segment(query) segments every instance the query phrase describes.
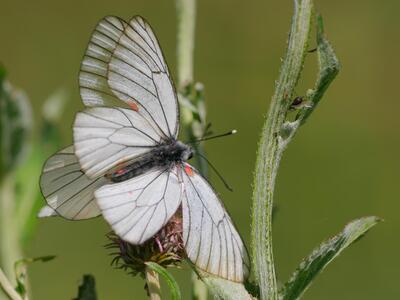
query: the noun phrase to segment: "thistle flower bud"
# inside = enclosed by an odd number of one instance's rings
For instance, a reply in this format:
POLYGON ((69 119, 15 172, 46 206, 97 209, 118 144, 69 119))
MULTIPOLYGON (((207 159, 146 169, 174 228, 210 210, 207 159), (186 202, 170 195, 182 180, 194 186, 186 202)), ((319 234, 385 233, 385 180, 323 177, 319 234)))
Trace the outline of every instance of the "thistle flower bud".
POLYGON ((145 262, 154 262, 164 267, 178 267, 179 264, 185 256, 182 237, 182 222, 181 209, 179 208, 177 212, 159 232, 146 242, 140 245, 134 245, 121 239, 120 237, 113 232, 109 233, 107 236, 111 242, 105 246, 108 249, 115 249, 115 252, 109 253, 114 257, 111 263, 115 267, 126 271, 133 276, 139 275, 144 276, 146 267, 145 262))

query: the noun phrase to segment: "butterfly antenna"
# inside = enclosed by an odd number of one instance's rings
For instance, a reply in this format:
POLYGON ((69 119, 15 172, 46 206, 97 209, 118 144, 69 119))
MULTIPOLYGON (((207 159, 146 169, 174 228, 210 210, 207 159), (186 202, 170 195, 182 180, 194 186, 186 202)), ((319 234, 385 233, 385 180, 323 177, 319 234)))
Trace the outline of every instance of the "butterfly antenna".
POLYGON ((204 137, 196 140, 187 142, 187 144, 193 143, 197 143, 199 142, 213 139, 230 135, 238 133, 237 132, 237 130, 231 130, 231 131, 221 134, 208 137, 204 137))
POLYGON ((223 183, 228 190, 232 192, 233 192, 233 190, 226 181, 223 177, 213 165, 206 157, 201 154, 197 152, 196 154, 198 155, 208 163, 208 164, 217 175, 223 183))

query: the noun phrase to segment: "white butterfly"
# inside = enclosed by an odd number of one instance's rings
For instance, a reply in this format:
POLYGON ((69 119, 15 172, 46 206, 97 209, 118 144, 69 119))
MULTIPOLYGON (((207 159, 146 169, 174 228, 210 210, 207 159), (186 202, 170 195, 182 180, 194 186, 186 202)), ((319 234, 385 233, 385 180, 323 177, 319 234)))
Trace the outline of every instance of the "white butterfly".
POLYGON ((42 211, 42 215, 54 215, 54 211, 60 216, 74 220, 91 218, 101 214, 121 238, 133 244, 141 244, 156 234, 181 206, 183 222, 183 240, 187 256, 198 268, 229 280, 240 282, 248 275, 249 265, 248 254, 238 233, 215 192, 206 180, 191 166, 185 162, 194 154, 190 147, 177 140, 179 129, 179 109, 175 90, 159 44, 149 24, 142 17, 135 17, 128 23, 117 17, 108 16, 101 20, 94 31, 82 62, 79 78, 81 96, 86 109, 76 115, 74 126, 74 146, 67 147, 48 159, 44 167, 40 182, 43 194, 49 206, 42 211))

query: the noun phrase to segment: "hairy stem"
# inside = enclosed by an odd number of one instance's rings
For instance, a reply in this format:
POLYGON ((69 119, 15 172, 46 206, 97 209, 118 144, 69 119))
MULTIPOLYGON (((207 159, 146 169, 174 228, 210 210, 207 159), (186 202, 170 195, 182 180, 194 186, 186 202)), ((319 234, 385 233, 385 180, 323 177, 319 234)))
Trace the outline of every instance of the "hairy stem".
POLYGON ((300 75, 307 49, 311 23, 313 6, 311 0, 294 0, 295 8, 289 38, 287 52, 283 61, 273 97, 270 106, 268 116, 263 127, 258 147, 254 181, 252 216, 252 263, 255 276, 260 288, 260 299, 278 299, 278 294, 276 281, 272 242, 272 218, 273 198, 276 176, 282 154, 286 146, 281 135, 287 112, 291 104, 292 95, 300 75))

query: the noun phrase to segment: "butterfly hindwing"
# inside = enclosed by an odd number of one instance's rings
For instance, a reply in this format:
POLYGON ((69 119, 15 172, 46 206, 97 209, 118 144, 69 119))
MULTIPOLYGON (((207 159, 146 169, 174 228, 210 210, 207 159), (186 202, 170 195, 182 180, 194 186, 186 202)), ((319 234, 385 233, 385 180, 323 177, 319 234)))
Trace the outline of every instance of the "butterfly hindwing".
POLYGON ((242 282, 249 272, 249 260, 247 252, 240 236, 215 192, 208 182, 195 170, 187 164, 185 164, 185 169, 190 171, 183 171, 184 195, 182 203, 183 217, 183 239, 186 251, 189 258, 196 266, 202 270, 229 280, 238 282, 242 282))
POLYGON ((171 169, 154 169, 146 173, 122 182, 106 185, 99 189, 95 193, 95 197, 105 219, 111 226, 118 236, 127 241, 133 244, 141 244, 156 234, 169 220, 174 214, 180 205, 182 200, 183 190, 182 182, 179 180, 176 166, 171 169))
POLYGON ((108 181, 103 177, 93 180, 87 177, 81 169, 78 161, 75 155, 73 146, 69 146, 49 158, 45 163, 40 180, 40 187, 49 207, 58 213, 57 214, 65 218, 75 220, 92 218, 97 216, 101 213, 94 198, 94 191, 108 181))

